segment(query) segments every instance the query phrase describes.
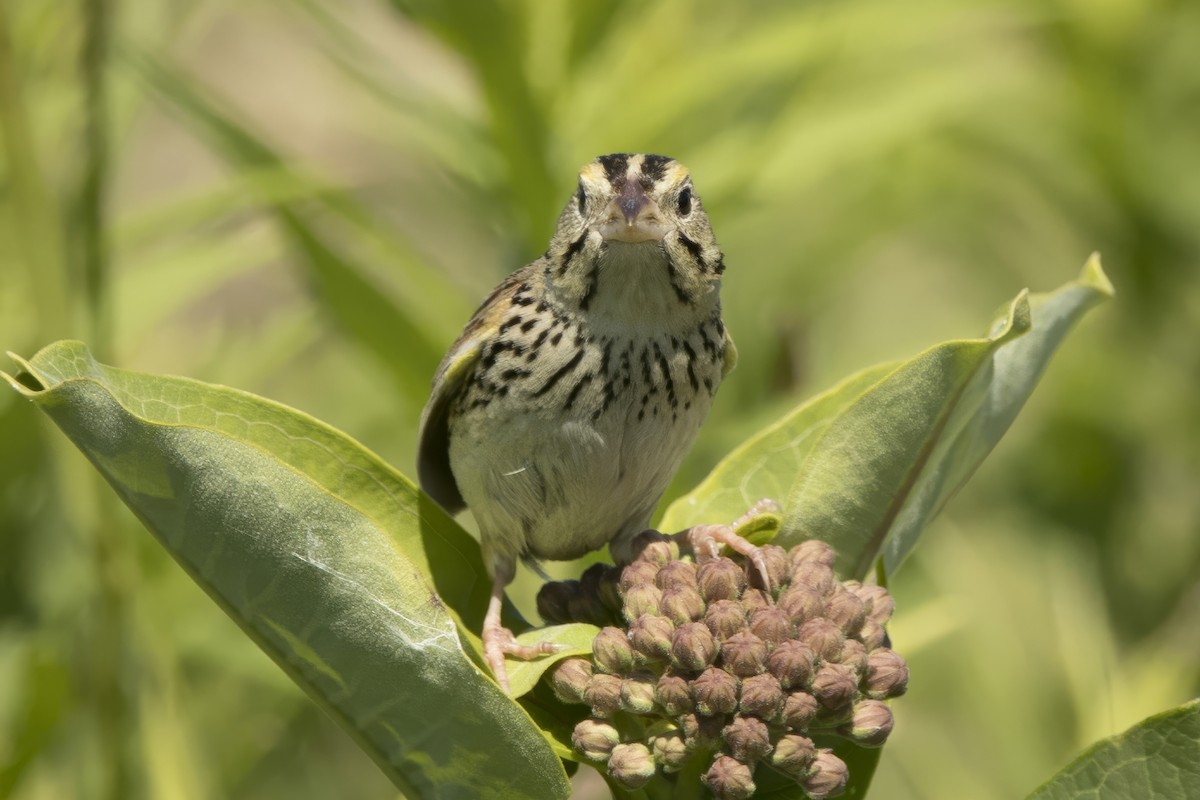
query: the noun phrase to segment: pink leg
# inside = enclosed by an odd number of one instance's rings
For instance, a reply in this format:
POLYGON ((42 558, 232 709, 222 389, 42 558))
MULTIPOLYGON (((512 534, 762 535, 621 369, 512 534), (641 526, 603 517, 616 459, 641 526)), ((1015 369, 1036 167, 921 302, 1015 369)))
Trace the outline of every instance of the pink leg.
POLYGON ((770 590, 770 581, 765 562, 758 547, 749 542, 736 533, 737 528, 765 513, 777 513, 782 510, 778 503, 769 499, 763 499, 754 504, 751 509, 729 525, 715 524, 696 526, 683 532, 691 546, 698 561, 705 561, 719 556, 721 547, 726 546, 749 560, 755 565, 764 586, 770 590))
POLYGON ((549 642, 540 642, 534 646, 517 644, 513 633, 501 624, 501 611, 504 589, 513 577, 513 570, 510 566, 509 570, 499 569, 493 579, 492 591, 482 630, 482 639, 485 658, 501 686, 507 694, 510 690, 505 660, 506 655, 525 660, 554 653, 560 649, 560 645, 549 642))

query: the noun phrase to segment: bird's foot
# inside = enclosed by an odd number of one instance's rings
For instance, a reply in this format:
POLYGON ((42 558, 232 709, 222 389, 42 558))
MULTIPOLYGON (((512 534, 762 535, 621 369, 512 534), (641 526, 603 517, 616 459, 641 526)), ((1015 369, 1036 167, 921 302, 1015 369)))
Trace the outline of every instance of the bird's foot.
POLYGON ((512 632, 497 621, 485 621, 482 632, 482 640, 485 659, 504 691, 510 694, 510 687, 505 658, 510 657, 522 660, 529 660, 558 652, 563 646, 550 642, 539 642, 534 645, 523 645, 518 642, 512 632))
POLYGON ((766 563, 759 547, 753 544, 738 534, 737 530, 763 514, 777 514, 782 511, 781 506, 772 499, 763 499, 754 504, 748 511, 728 525, 714 524, 696 526, 683 532, 698 562, 703 562, 720 556, 721 547, 725 546, 749 560, 754 565, 764 588, 771 591, 771 583, 766 563))

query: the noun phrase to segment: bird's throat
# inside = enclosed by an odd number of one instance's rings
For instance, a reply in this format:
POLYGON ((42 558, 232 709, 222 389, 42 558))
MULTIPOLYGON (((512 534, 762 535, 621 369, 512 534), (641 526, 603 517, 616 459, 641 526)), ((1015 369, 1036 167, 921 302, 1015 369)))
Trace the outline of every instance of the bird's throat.
POLYGON ((683 277, 672 263, 660 242, 627 243, 608 242, 596 262, 595 290, 588 307, 593 326, 613 325, 617 327, 662 330, 687 329, 710 316, 717 301, 716 287, 698 294, 684 283, 683 277))

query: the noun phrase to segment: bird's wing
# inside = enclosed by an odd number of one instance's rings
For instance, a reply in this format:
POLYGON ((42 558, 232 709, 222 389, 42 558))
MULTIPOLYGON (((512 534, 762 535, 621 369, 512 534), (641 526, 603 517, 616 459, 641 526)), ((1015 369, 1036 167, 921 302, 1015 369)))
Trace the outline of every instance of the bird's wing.
POLYGON ((725 330, 724 346, 725 344, 722 372, 722 378, 726 377, 734 368, 737 365, 738 355, 736 347, 727 329, 725 330))
POLYGON ((440 364, 435 374, 431 395, 421 415, 417 461, 419 482, 426 493, 452 514, 461 511, 466 505, 450 468, 449 455, 449 414, 456 400, 472 379, 487 342, 496 334, 503 311, 511 306, 502 299, 512 294, 528 273, 529 267, 511 274, 485 299, 440 364))

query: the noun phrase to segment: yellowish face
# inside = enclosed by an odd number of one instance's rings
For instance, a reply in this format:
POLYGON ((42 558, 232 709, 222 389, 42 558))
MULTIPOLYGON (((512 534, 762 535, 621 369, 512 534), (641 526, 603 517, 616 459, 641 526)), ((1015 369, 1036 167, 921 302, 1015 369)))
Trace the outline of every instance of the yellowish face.
POLYGON ((580 173, 577 203, 579 214, 585 223, 599 232, 605 241, 635 243, 660 241, 677 226, 678 218, 690 214, 692 209, 692 193, 689 173, 683 165, 664 156, 628 155, 604 156, 584 166, 580 173))

